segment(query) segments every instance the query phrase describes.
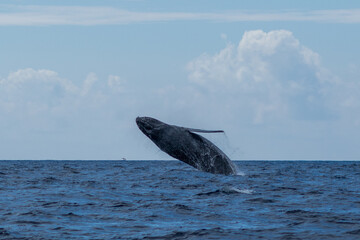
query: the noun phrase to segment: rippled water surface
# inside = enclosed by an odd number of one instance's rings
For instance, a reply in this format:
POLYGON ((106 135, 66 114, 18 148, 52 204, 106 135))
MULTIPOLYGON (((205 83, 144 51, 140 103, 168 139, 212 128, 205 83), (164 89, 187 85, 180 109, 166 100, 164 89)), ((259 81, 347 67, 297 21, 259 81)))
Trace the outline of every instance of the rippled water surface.
POLYGON ((215 175, 198 171, 178 161, 0 161, 0 239, 262 239, 360 239, 360 162, 333 162, 315 161, 311 162, 299 161, 294 162, 256 161, 236 161, 237 166, 245 174, 234 176, 215 175))

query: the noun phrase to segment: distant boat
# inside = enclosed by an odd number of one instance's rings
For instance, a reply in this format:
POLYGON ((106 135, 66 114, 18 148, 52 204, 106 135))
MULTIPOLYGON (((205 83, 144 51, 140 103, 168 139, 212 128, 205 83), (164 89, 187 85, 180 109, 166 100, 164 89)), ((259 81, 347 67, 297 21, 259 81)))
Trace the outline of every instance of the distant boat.
POLYGON ((127 160, 127 159, 123 157, 122 160, 127 160))

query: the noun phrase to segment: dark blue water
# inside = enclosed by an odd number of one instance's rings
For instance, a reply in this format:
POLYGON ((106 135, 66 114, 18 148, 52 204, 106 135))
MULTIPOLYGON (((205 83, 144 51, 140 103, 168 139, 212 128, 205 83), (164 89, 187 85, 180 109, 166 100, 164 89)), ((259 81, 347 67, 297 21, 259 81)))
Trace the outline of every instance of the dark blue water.
POLYGON ((241 161, 235 162, 244 175, 230 176, 215 175, 198 171, 178 161, 0 161, 0 239, 360 239, 360 162, 309 162, 241 161))

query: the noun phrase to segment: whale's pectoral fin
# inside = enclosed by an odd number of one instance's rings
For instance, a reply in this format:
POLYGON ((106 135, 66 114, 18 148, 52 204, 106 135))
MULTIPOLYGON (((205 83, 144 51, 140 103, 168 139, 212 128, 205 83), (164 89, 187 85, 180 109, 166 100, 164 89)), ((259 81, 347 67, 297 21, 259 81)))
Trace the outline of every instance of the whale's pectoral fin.
POLYGON ((191 132, 207 133, 224 133, 224 131, 222 130, 205 130, 199 129, 187 128, 183 128, 191 132))

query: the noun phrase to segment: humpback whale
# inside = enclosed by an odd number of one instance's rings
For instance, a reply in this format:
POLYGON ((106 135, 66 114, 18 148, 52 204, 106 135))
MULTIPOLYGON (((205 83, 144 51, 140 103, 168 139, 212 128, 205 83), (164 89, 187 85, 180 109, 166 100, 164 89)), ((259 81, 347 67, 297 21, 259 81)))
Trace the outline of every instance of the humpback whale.
POLYGON ((151 117, 137 117, 136 122, 140 130, 163 151, 173 157, 202 171, 218 174, 222 174, 227 175, 236 174, 236 167, 226 155, 220 149, 207 139, 195 133, 195 132, 206 133, 211 133, 224 132, 221 130, 207 130, 188 128, 167 124, 151 117))

